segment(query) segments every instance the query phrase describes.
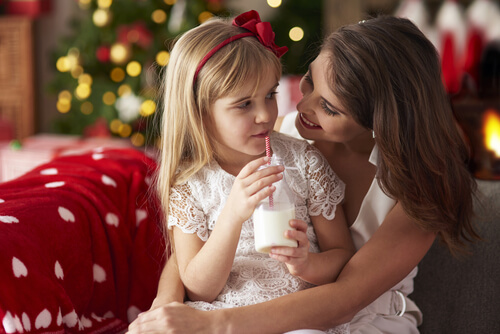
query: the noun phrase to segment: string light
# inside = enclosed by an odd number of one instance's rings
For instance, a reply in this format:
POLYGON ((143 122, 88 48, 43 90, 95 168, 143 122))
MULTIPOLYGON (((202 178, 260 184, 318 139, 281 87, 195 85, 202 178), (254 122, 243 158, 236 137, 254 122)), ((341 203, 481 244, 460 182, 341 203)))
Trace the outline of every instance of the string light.
POLYGON ((156 60, 157 64, 161 66, 165 66, 167 65, 169 61, 170 55, 167 51, 160 51, 156 56, 156 60))
POLYGON ((111 70, 110 77, 114 82, 120 82, 124 80, 125 76, 125 71, 121 68, 117 67, 111 70))
POLYGON ((178 1, 176 0, 164 0, 165 4, 169 5, 173 5, 178 1))
POLYGON ((116 95, 112 92, 108 91, 103 94, 103 100, 104 104, 109 105, 113 105, 115 103, 116 99, 116 95))
POLYGON ((71 69, 71 76, 76 79, 80 77, 84 72, 83 66, 77 65, 71 69))
POLYGON ((291 40, 296 42, 302 40, 304 36, 304 32, 302 28, 298 27, 293 27, 289 32, 289 37, 291 40))
POLYGON ((108 10, 107 10, 99 8, 94 11, 92 18, 94 23, 97 27, 103 27, 107 25, 111 20, 110 21, 111 16, 108 10))
POLYGON ((205 12, 200 13, 198 17, 199 24, 200 23, 202 23, 213 17, 213 15, 212 13, 208 11, 203 11, 205 12))
POLYGON ((118 94, 120 97, 126 95, 126 94, 130 94, 132 91, 131 87, 127 84, 122 84, 118 89, 118 94))
POLYGON ((129 56, 129 51, 127 47, 124 44, 120 43, 116 43, 111 46, 110 51, 110 58, 113 62, 117 64, 124 64, 129 56))
POLYGON ((132 144, 133 145, 137 147, 143 146, 145 142, 145 138, 143 134, 137 132, 133 134, 132 135, 130 139, 132 144))
POLYGON ((153 12, 151 16, 151 17, 153 21, 154 22, 158 24, 164 23, 167 19, 167 15, 164 10, 158 9, 154 11, 153 12))
POLYGON ((277 8, 277 7, 281 6, 282 2, 281 0, 267 0, 267 4, 271 7, 273 8, 277 8))
POLYGON ((84 101, 86 102, 83 102, 80 108, 80 110, 83 114, 88 115, 90 115, 93 111, 94 108, 92 103, 88 101, 84 101))
POLYGON ((146 100, 141 104, 140 113, 141 116, 146 117, 151 115, 155 112, 156 108, 156 104, 154 101, 150 100, 146 100))
POLYGON ((86 73, 82 74, 78 77, 78 82, 79 84, 83 84, 92 85, 93 81, 92 76, 86 73))
POLYGON ((58 58, 56 65, 57 70, 61 72, 66 72, 70 71, 70 63, 69 59, 65 56, 58 58))
POLYGON ((117 134, 119 132, 120 128, 121 127, 123 123, 118 119, 113 119, 110 123, 109 127, 111 132, 117 134))
POLYGON ((81 100, 85 99, 89 97, 91 93, 91 87, 87 84, 79 84, 75 90, 75 94, 77 98, 81 100))
POLYGON ((97 3, 99 8, 101 8, 106 9, 110 7, 112 3, 112 0, 98 0, 97 3))
POLYGON ((79 7, 84 10, 89 9, 91 4, 91 0, 79 0, 79 7))
POLYGON ((140 63, 136 61, 131 61, 131 62, 127 64, 126 69, 127 74, 132 77, 136 77, 141 74, 142 68, 142 67, 140 63))
POLYGON ((121 137, 128 137, 131 135, 132 131, 132 129, 130 125, 128 124, 121 124, 119 128, 118 133, 121 137))

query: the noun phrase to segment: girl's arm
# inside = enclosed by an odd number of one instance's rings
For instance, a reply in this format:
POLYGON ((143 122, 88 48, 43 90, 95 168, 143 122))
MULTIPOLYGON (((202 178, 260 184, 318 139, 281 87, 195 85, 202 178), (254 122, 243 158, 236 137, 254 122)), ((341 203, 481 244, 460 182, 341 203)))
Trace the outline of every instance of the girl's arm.
POLYGON ((334 282, 344 266, 356 251, 349 231, 343 210, 342 205, 337 205, 335 216, 332 220, 326 218, 322 215, 310 217, 317 237, 320 249, 320 253, 310 253, 306 233, 307 225, 302 222, 292 222, 292 226, 297 228, 297 231, 287 231, 287 237, 298 240, 299 244, 298 248, 286 247, 274 247, 270 255, 275 259, 286 263, 290 273, 303 279, 304 280, 317 285, 334 282))
POLYGON ((195 234, 184 233, 178 226, 173 228, 174 243, 179 267, 179 273, 186 290, 189 299, 211 302, 215 299, 224 286, 231 270, 240 235, 242 225, 252 214, 257 204, 262 200, 270 195, 274 190, 272 184, 282 178, 283 167, 279 166, 267 168, 257 171, 259 167, 267 162, 269 158, 263 157, 248 163, 241 171, 236 178, 225 205, 207 241, 203 241, 195 234))
POLYGON ((435 233, 424 231, 413 222, 404 212, 399 203, 388 215, 383 223, 365 245, 355 253, 342 270, 336 282, 315 287, 284 296, 267 302, 244 307, 206 312, 197 311, 174 303, 142 315, 136 325, 130 328, 131 333, 138 333, 151 328, 151 332, 174 333, 189 333, 196 329, 198 333, 267 333, 284 332, 300 328, 310 328, 327 329, 350 321, 354 315, 404 278, 416 266, 426 253, 435 239, 435 233))
POLYGON ((180 278, 176 257, 175 253, 172 253, 164 267, 159 281, 157 294, 151 306, 150 310, 154 309, 172 302, 183 302, 185 294, 184 286, 180 278))

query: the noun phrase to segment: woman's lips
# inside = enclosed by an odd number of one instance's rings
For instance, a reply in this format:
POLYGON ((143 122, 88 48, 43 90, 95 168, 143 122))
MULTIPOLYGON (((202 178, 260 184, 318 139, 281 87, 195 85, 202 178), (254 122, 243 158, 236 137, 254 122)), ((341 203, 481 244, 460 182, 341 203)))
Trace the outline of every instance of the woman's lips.
POLYGON ((302 123, 306 128, 313 129, 321 129, 321 126, 313 122, 312 122, 305 117, 304 114, 300 113, 299 112, 300 119, 302 123))

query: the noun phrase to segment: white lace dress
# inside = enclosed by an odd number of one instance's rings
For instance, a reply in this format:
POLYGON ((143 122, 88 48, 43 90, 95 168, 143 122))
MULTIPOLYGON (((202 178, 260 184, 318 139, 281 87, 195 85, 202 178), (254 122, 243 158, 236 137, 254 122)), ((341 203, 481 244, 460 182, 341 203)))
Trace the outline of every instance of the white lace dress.
MULTIPOLYGON (((270 140, 273 153, 283 158, 285 166, 285 178, 295 195, 296 217, 308 223, 307 235, 310 242, 310 252, 320 252, 310 217, 321 215, 331 220, 335 215, 336 206, 344 199, 344 184, 334 173, 320 152, 305 141, 296 139, 280 133, 272 133, 270 140)), ((254 234, 252 217, 243 224, 231 272, 224 288, 213 303, 199 302, 186 302, 191 307, 203 310, 238 307, 263 302, 314 286, 290 274, 285 264, 270 258, 268 254, 258 253, 254 247, 254 234)), ((206 241, 211 232, 231 190, 235 177, 222 169, 216 162, 206 166, 185 183, 172 189, 168 227, 178 226, 184 233, 196 234, 201 240, 206 241)), ((348 324, 331 329, 329 333, 348 333, 348 324)))

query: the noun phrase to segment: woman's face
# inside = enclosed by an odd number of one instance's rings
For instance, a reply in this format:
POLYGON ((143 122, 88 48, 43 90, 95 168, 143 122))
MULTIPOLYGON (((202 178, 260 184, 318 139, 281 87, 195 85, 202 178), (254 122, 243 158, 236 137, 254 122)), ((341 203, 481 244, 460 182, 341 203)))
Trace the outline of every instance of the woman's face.
POLYGON ((297 108, 299 112, 295 124, 301 136, 307 139, 318 141, 324 141, 346 143, 353 141, 361 135, 365 135, 369 130, 358 124, 352 117, 349 110, 346 109, 330 89, 327 80, 326 72, 330 70, 327 54, 323 51, 318 56, 310 65, 309 69, 300 82, 300 89, 303 95, 302 100, 298 103, 297 108))

